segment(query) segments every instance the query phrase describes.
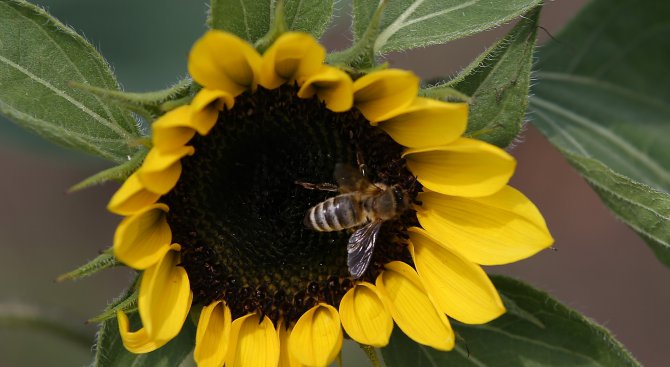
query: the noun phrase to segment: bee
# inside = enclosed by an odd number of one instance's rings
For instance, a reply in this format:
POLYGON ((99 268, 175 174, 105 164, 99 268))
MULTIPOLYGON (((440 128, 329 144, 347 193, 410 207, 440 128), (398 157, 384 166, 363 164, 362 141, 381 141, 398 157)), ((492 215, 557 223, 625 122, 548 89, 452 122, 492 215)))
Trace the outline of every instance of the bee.
POLYGON ((397 217, 411 207, 411 196, 398 185, 389 186, 382 183, 372 183, 365 177, 362 172, 347 164, 337 163, 333 174, 338 185, 326 184, 312 184, 296 182, 306 188, 340 192, 338 196, 331 197, 307 210, 304 220, 305 226, 310 229, 323 232, 341 231, 358 227, 350 236, 347 247, 348 257, 348 270, 354 279, 360 278, 369 266, 376 242, 383 223, 397 217))

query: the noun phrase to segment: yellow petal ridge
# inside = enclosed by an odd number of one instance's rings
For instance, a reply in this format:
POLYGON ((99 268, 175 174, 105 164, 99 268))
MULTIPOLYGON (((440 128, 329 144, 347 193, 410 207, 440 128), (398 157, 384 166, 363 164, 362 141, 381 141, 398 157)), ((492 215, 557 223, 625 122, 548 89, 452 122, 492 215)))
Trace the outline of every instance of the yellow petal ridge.
POLYGON ((147 207, 126 218, 120 223, 115 232, 113 248, 115 257, 125 264, 135 269, 142 270, 147 268, 155 264, 160 261, 170 248, 172 237, 172 233, 165 216, 168 210, 167 205, 158 203, 147 207))
POLYGON ((214 126, 218 118, 218 114, 225 108, 229 110, 233 108, 235 100, 232 94, 222 90, 215 90, 205 88, 198 92, 191 102, 192 115, 191 116, 190 125, 201 135, 206 135, 214 126))
POLYGON ((396 111, 397 115, 379 123, 379 127, 389 134, 399 144, 412 148, 419 148, 446 145, 456 140, 465 132, 468 114, 468 105, 464 103, 451 103, 439 101, 433 99, 417 97, 412 104, 403 109, 396 111))
POLYGON ((325 366, 332 362, 339 353, 341 349, 343 336, 338 311, 333 307, 324 303, 320 303, 303 314, 297 322, 292 331, 289 338, 289 351, 294 356, 302 363, 309 366, 325 366))
POLYGON ((173 109, 157 119, 152 125, 152 137, 153 147, 162 151, 169 151, 183 146, 194 136, 195 132, 191 125, 192 108, 188 105, 184 105, 173 109))
POLYGON ((395 115, 397 110, 402 109, 411 104, 416 97, 419 89, 419 78, 410 71, 395 69, 388 69, 368 74, 356 80, 353 85, 354 91, 354 104, 370 122, 376 122, 385 120, 389 117, 395 115))
POLYGON ((233 321, 231 328, 231 340, 226 358, 226 367, 245 367, 249 366, 260 367, 276 367, 279 362, 280 347, 279 342, 279 337, 275 329, 271 320, 266 316, 261 320, 257 314, 249 314, 233 321))
POLYGON ((409 248, 418 272, 423 284, 434 302, 438 310, 461 322, 469 324, 481 324, 486 323, 500 316, 505 312, 505 308, 496 289, 484 271, 477 265, 445 247, 423 229, 413 227, 408 230, 410 238, 409 248))
POLYGON ((365 282, 357 284, 345 294, 340 303, 339 312, 343 328, 352 339, 362 344, 378 347, 383 347, 387 345, 393 328, 393 321, 391 316, 384 306, 377 293, 376 287, 372 284, 365 282))
POLYGON ((348 74, 336 68, 324 65, 320 71, 305 80, 297 94, 301 98, 309 98, 316 94, 320 100, 324 101, 328 109, 334 112, 343 112, 351 109, 353 102, 353 83, 348 74))
POLYGON ((326 52, 324 48, 309 34, 300 32, 288 32, 281 35, 264 54, 262 64, 260 71, 260 84, 267 89, 274 89, 285 83, 290 83, 308 78, 319 71, 324 61, 326 52))
POLYGON ((299 362, 296 357, 291 354, 288 346, 288 342, 292 329, 287 329, 284 325, 284 321, 280 320, 277 326, 277 332, 279 337, 280 347, 280 358, 278 366, 281 367, 300 367, 305 366, 299 362))
POLYGON ((444 246, 475 263, 485 265, 497 265, 511 263, 531 256, 539 251, 548 247, 553 243, 553 239, 540 212, 531 201, 520 192, 509 186, 490 196, 476 198, 465 198, 442 195, 438 193, 428 192, 419 194, 418 199, 422 204, 417 210, 417 217, 422 227, 444 246))
POLYGON ((149 336, 158 340, 171 340, 179 333, 188 314, 192 300, 192 294, 188 277, 185 269, 180 265, 180 254, 175 251, 169 251, 158 263, 146 269, 142 275, 138 298, 138 307, 141 320, 149 336))
POLYGON ((516 163, 515 159, 503 150, 490 144, 474 139, 460 138, 450 144, 443 146, 407 149, 402 156, 406 159, 408 167, 422 185, 428 189, 447 195, 470 197, 477 197, 491 195, 504 187, 512 176, 516 163))
POLYGON ((408 337, 417 342, 444 351, 451 350, 454 346, 454 334, 445 315, 437 310, 425 290, 415 270, 403 262, 394 261, 385 265, 385 270, 377 277, 376 284, 380 298, 398 326, 408 337))
POLYGON ((132 353, 138 354, 149 353, 161 347, 170 340, 158 340, 149 336, 149 335, 144 327, 134 332, 130 331, 130 322, 127 315, 122 311, 117 311, 117 317, 120 335, 125 348, 132 353))
POLYGON ((110 212, 121 215, 128 216, 136 213, 155 203, 159 198, 161 196, 145 189, 137 176, 137 172, 130 175, 123 184, 112 197, 107 207, 110 212))
POLYGON ((230 338, 230 334, 232 321, 231 310, 221 301, 216 301, 202 308, 197 327, 194 355, 194 359, 199 367, 218 367, 224 364, 230 338))
POLYGON ((192 155, 196 152, 192 146, 183 146, 169 151, 162 151, 154 148, 150 150, 143 164, 138 171, 138 177, 146 189, 157 194, 163 195, 170 191, 176 184, 181 174, 182 167, 180 161, 183 157, 192 155))
POLYGON ((254 91, 258 83, 260 66, 262 61, 261 57, 253 47, 245 41, 232 34, 216 30, 210 30, 194 44, 189 55, 188 65, 189 73, 197 83, 209 89, 216 89, 224 91, 236 96, 247 90, 254 91))

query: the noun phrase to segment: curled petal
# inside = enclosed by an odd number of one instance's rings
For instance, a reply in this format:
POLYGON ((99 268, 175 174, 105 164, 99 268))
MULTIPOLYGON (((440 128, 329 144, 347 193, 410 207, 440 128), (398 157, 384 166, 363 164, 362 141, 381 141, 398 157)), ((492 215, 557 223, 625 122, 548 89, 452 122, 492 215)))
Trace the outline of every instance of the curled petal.
POLYGON ((195 132, 191 124, 191 118, 192 110, 189 105, 184 105, 176 108, 168 112, 156 120, 152 125, 152 140, 154 148, 164 151, 168 151, 182 147, 194 136, 195 132))
POLYGON ((296 357, 291 354, 288 347, 289 339, 292 329, 288 329, 283 325, 283 321, 280 321, 277 326, 277 332, 279 337, 280 345, 280 358, 278 366, 281 367, 302 367, 303 365, 298 361, 296 357))
POLYGON ((134 332, 130 331, 130 322, 127 315, 122 311, 117 311, 117 319, 121 338, 125 348, 132 353, 141 354, 151 352, 161 347, 170 340, 158 340, 150 336, 145 328, 142 328, 134 332))
POLYGON ((336 68, 327 66, 323 66, 319 72, 306 79, 298 92, 299 98, 309 98, 316 94, 320 100, 324 101, 328 109, 335 112, 341 112, 349 110, 352 106, 353 102, 353 84, 350 77, 344 72, 336 68))
POLYGON ((325 49, 310 35, 306 33, 294 32, 288 32, 281 35, 268 50, 264 53, 263 58, 260 75, 260 84, 267 89, 274 89, 285 83, 289 83, 302 80, 309 77, 318 72, 322 65, 326 54, 325 49))
POLYGON ((491 321, 504 313, 505 309, 497 291, 484 271, 477 265, 445 247, 429 235, 425 230, 414 227, 409 229, 410 242, 409 246, 418 274, 439 311, 440 311, 459 321, 470 324, 481 324, 491 321))
POLYGON ((157 263, 167 253, 170 248, 172 237, 172 233, 169 225, 166 219, 166 214, 169 208, 164 204, 159 203, 147 207, 124 219, 117 228, 114 237, 114 256, 123 263, 135 269, 142 270, 147 268, 157 263))
POLYGON ((403 156, 406 160, 408 167, 422 185, 430 190, 447 195, 470 197, 476 197, 490 195, 502 189, 507 183, 513 174, 516 163, 513 157, 500 148, 478 140, 464 138, 460 138, 450 144, 443 146, 409 149, 404 152, 403 156))
POLYGON ((276 367, 279 362, 280 347, 278 334, 273 325, 271 320, 266 316, 261 320, 257 314, 249 314, 233 321, 231 329, 231 340, 226 358, 226 367, 244 367, 248 366, 263 367, 276 367))
POLYGON ((419 89, 419 78, 411 72, 397 69, 388 69, 371 73, 360 78, 354 82, 354 105, 359 109, 366 119, 373 123, 384 120, 396 114, 396 110, 402 109, 411 104, 416 97, 419 89))
POLYGON ((159 199, 160 195, 154 193, 145 189, 137 176, 137 172, 130 175, 123 184, 112 197, 107 207, 109 211, 117 214, 126 216, 134 214, 143 209, 153 204, 159 199))
POLYGON ((204 88, 194 98, 191 103, 192 114, 190 124, 200 135, 206 135, 214 126, 217 120, 219 112, 225 108, 230 109, 234 107, 234 97, 228 92, 221 90, 214 90, 204 88))
POLYGON ((459 138, 465 131, 467 123, 468 107, 467 103, 449 103, 426 98, 416 98, 412 104, 401 110, 397 111, 398 114, 384 121, 379 123, 379 127, 388 133, 399 144, 412 148, 419 148, 449 144, 459 138))
POLYGON ((236 36, 222 31, 210 30, 195 43, 189 55, 188 66, 189 72, 195 81, 206 88, 222 90, 236 96, 247 90, 253 91, 257 87, 259 71, 261 64, 261 57, 251 45, 236 36))
POLYGON ((372 284, 364 282, 358 284, 347 292, 342 299, 339 308, 339 312, 342 325, 349 336, 359 343, 376 347, 383 347, 387 345, 393 328, 393 321, 391 316, 384 306, 377 294, 376 287, 372 284))
POLYGON ((150 191, 161 195, 165 194, 171 190, 176 184, 181 174, 182 166, 180 161, 183 157, 193 155, 195 151, 193 147, 189 146, 183 146, 169 151, 162 151, 154 148, 150 150, 141 168, 137 171, 138 177, 145 188, 150 191))
POLYGON ((188 277, 186 271, 180 264, 180 254, 176 251, 169 251, 158 263, 144 271, 140 285, 138 300, 138 307, 141 320, 149 336, 157 340, 171 340, 179 333, 188 314, 192 300, 192 294, 188 277))
POLYGON ((231 325, 232 321, 230 309, 221 301, 215 301, 202 309, 199 319, 197 329, 194 353, 194 359, 199 367, 218 367, 224 364, 230 338, 231 325))
POLYGON ((324 303, 320 303, 312 308, 302 315, 294 327, 289 338, 289 351, 294 356, 302 363, 309 366, 325 366, 332 362, 341 350, 343 337, 340 323, 340 319, 337 310, 333 307, 324 303))
POLYGON ((451 350, 454 346, 454 334, 445 315, 437 310, 428 296, 416 272, 408 265, 402 262, 394 261, 385 265, 385 270, 377 277, 376 284, 379 295, 386 308, 390 313, 400 329, 409 337, 419 343, 430 346, 436 349, 446 351, 451 350))
POLYGON ((491 196, 475 198, 452 197, 432 192, 422 193, 417 197, 422 204, 417 210, 417 217, 421 225, 433 237, 445 246, 477 264, 490 265, 506 264, 526 258, 553 244, 553 239, 540 212, 531 201, 518 191, 509 186, 505 187, 491 196))

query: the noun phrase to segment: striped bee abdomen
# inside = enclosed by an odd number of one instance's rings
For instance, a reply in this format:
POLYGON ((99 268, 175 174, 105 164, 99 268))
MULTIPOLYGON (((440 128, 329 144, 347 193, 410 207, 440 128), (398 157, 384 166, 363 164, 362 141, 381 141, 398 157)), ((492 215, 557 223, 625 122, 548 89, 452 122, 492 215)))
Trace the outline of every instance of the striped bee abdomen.
POLYGON ((305 227, 323 232, 338 231, 360 225, 366 222, 366 217, 363 213, 361 203, 356 197, 356 193, 347 193, 330 198, 314 206, 307 211, 304 220, 305 227))

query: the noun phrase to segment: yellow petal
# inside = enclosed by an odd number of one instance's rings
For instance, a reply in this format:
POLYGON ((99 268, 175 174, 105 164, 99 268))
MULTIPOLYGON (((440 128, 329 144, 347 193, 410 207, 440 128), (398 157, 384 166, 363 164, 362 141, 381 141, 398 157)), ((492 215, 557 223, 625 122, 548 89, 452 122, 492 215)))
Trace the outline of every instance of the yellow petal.
POLYGON ((276 367, 279 362, 280 347, 278 334, 271 321, 267 316, 263 318, 262 322, 257 314, 249 314, 233 321, 231 329, 231 341, 226 358, 226 367, 245 367, 249 366, 260 367, 276 367))
POLYGON ((320 100, 324 101, 328 109, 335 112, 342 112, 351 109, 353 102, 353 84, 349 75, 339 69, 327 66, 323 66, 319 72, 306 79, 297 93, 300 98, 309 98, 316 94, 320 100))
POLYGON ((426 98, 416 98, 413 103, 388 120, 379 123, 379 127, 388 133, 396 142, 407 147, 416 148, 445 145, 454 141, 464 133, 467 124, 468 108, 467 103, 449 103, 426 98))
POLYGON ((468 197, 476 197, 490 195, 498 191, 505 186, 513 174, 516 163, 513 157, 500 148, 478 140, 461 138, 445 146, 409 149, 402 155, 406 159, 408 167, 422 185, 429 189, 443 194, 468 197))
POLYGON ((293 32, 289 32, 281 35, 268 50, 264 53, 263 58, 260 75, 260 84, 267 89, 274 89, 285 83, 289 83, 309 77, 318 72, 322 65, 325 58, 325 49, 310 35, 306 33, 293 32))
POLYGON ((192 155, 196 152, 192 146, 183 146, 169 151, 162 151, 154 148, 150 150, 143 164, 138 171, 138 177, 146 189, 155 193, 163 195, 170 191, 176 184, 181 174, 182 166, 180 161, 183 157, 192 155))
POLYGON ((130 175, 123 184, 112 197, 107 207, 109 211, 117 214, 126 216, 134 214, 143 209, 153 204, 159 199, 160 195, 156 194, 145 189, 137 176, 137 172, 130 175))
POLYGON ((145 328, 142 328, 137 331, 133 332, 130 331, 130 323, 126 314, 122 311, 117 311, 117 319, 121 338, 125 348, 132 353, 140 354, 152 352, 167 343, 170 340, 158 340, 149 336, 145 328))
POLYGON ((192 110, 190 106, 185 105, 176 108, 168 112, 156 120, 152 125, 152 140, 154 148, 164 151, 172 150, 184 146, 194 136, 195 132, 191 125, 191 116, 192 110))
POLYGON ((339 312, 343 328, 352 339, 362 344, 378 347, 383 347, 387 345, 393 328, 393 321, 391 316, 376 293, 376 287, 369 283, 364 282, 358 284, 347 292, 342 299, 339 308, 339 312))
POLYGON ((438 312, 426 293, 416 272, 409 266, 403 262, 395 261, 385 265, 385 269, 377 278, 376 282, 378 294, 400 329, 409 337, 419 343, 430 346, 439 350, 447 351, 452 349, 454 345, 454 334, 444 313, 438 312))
POLYGON ((230 309, 221 301, 215 301, 202 309, 199 319, 197 329, 194 353, 194 359, 199 367, 218 367, 224 364, 230 338, 231 325, 232 321, 230 309))
POLYGON ((491 321, 504 313, 505 309, 496 289, 484 271, 477 265, 445 247, 422 229, 414 227, 409 229, 410 242, 409 247, 418 273, 425 287, 435 304, 438 310, 459 321, 470 324, 481 324, 491 321))
POLYGON ((231 34, 215 30, 210 30, 195 43, 189 55, 188 66, 189 72, 196 82, 209 89, 218 89, 236 96, 247 90, 255 90, 258 80, 259 71, 261 64, 261 57, 252 46, 245 41, 231 34))
POLYGON ((116 230, 114 237, 114 256, 123 263, 135 269, 142 270, 147 268, 155 264, 166 254, 170 247, 172 239, 172 232, 167 222, 165 214, 168 210, 167 205, 158 203, 147 207, 131 216, 125 218, 119 225, 116 230))
POLYGON ((192 115, 190 125, 201 135, 206 135, 214 126, 218 118, 218 114, 225 108, 232 109, 234 105, 234 98, 230 93, 220 90, 208 89, 204 88, 196 94, 191 103, 192 115))
POLYGON ((173 338, 179 333, 188 314, 192 300, 192 294, 188 277, 186 271, 180 264, 180 254, 176 251, 169 251, 158 263, 144 271, 141 281, 138 298, 138 307, 141 320, 149 336, 158 340, 169 340, 173 338))
POLYGON ((526 258, 551 245, 553 241, 542 216, 532 202, 521 193, 511 187, 507 186, 498 192, 490 196, 475 198, 452 197, 435 193, 421 193, 417 199, 422 202, 422 206, 417 208, 417 217, 422 227, 443 245, 473 262, 485 265, 505 264, 526 258))
POLYGON ((354 82, 354 103, 368 121, 375 122, 384 120, 391 116, 395 115, 395 111, 404 108, 412 103, 416 97, 419 89, 419 78, 411 72, 403 70, 393 69, 389 69, 371 73, 360 78, 354 82))
POLYGON ((302 315, 294 327, 289 338, 289 350, 301 363, 311 366, 325 366, 332 362, 339 353, 341 349, 343 336, 338 313, 334 307, 324 303, 320 303, 312 308, 302 315))
POLYGON ((292 329, 288 329, 283 325, 283 321, 280 321, 277 326, 277 332, 279 336, 280 346, 280 358, 278 366, 281 367, 300 367, 304 366, 297 360, 298 359, 289 352, 288 342, 292 329))

